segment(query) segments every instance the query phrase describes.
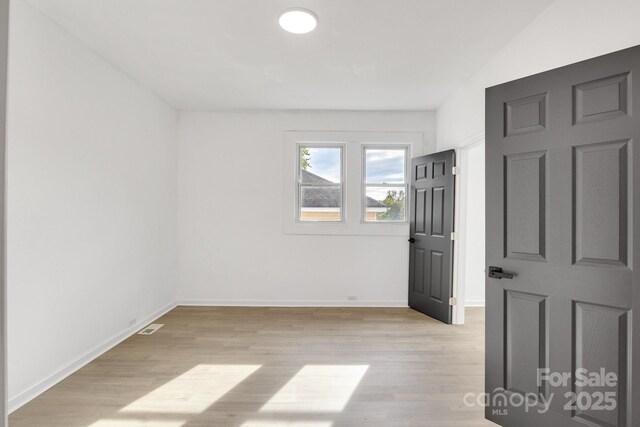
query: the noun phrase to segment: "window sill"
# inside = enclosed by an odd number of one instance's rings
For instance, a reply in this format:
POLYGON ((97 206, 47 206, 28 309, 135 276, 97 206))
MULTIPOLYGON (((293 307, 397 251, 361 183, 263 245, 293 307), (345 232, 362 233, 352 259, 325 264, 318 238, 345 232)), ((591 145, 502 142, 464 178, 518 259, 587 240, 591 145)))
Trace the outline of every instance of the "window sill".
POLYGON ((355 224, 337 223, 290 222, 284 224, 284 234, 293 235, 311 235, 368 236, 400 236, 409 237, 409 223, 359 223, 355 224))

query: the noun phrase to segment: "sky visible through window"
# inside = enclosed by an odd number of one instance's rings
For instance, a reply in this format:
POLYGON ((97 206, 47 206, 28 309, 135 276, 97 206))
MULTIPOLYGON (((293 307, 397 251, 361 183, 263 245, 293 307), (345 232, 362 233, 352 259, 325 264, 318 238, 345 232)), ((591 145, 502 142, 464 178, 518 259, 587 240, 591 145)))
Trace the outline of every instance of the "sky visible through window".
MULTIPOLYGON (((366 149, 366 184, 400 184, 404 183, 405 177, 405 149, 366 149)), ((397 188, 379 188, 371 187, 367 188, 367 196, 379 200, 383 200, 386 196, 389 190, 404 191, 404 186, 397 188)))
MULTIPOLYGON (((405 149, 366 149, 366 180, 367 184, 403 184, 405 179, 405 149)), ((340 149, 332 147, 308 147, 309 154, 308 159, 309 166, 307 170, 312 173, 336 183, 340 183, 340 149)), ((375 188, 369 187, 366 195, 377 200, 382 200, 386 197, 388 190, 404 190, 403 185, 398 188, 375 188)))
POLYGON ((405 175, 405 169, 404 165, 405 157, 405 150, 393 149, 366 149, 366 182, 369 184, 378 184, 385 183, 389 184, 404 183, 405 175))
POLYGON ((308 162, 310 166, 307 170, 312 173, 335 183, 339 183, 341 174, 340 167, 340 148, 308 148, 309 154, 309 158, 308 162))
POLYGON ((326 147, 328 148, 309 148, 309 166, 308 171, 332 182, 339 183, 340 181, 340 148, 326 147))

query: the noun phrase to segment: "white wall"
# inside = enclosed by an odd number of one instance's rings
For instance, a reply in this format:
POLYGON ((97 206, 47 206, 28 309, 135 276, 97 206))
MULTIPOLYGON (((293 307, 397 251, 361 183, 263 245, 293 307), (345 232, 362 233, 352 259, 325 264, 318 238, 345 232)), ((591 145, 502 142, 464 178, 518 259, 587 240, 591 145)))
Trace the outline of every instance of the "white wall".
MULTIPOLYGON (((0 224, 5 224, 5 218, 6 172, 5 168, 6 152, 6 89, 8 56, 7 58, 8 40, 9 0, 0 0, 0 219, 0 224)), ((5 244, 6 240, 5 227, 0 225, 0 427, 5 427, 7 423, 7 375, 6 352, 7 347, 6 332, 6 283, 5 244)))
POLYGON ((273 304, 348 305, 347 296, 357 296, 359 305, 407 305, 408 236, 333 236, 285 235, 283 231, 283 197, 284 131, 291 130, 361 131, 419 131, 424 133, 424 152, 432 152, 435 146, 434 114, 426 112, 249 112, 221 113, 182 113, 180 119, 179 154, 179 302, 225 304, 273 304))
MULTIPOLYGON (((484 88, 640 44, 640 26, 637 21, 640 14, 640 0, 557 0, 482 68, 437 110, 437 151, 453 148, 460 148, 484 139, 484 88)), ((468 201, 469 209, 466 213, 467 247, 465 258, 465 303, 471 305, 480 305, 484 300, 484 252, 479 249, 484 247, 484 217, 475 213, 484 199, 484 187, 478 186, 484 178, 484 159, 479 159, 479 153, 470 153, 470 165, 467 173, 471 176, 469 193, 461 194, 468 201), (479 272, 482 267, 482 280, 479 272)))
POLYGON ((475 76, 458 90, 456 94, 443 103, 437 112, 438 150, 464 146, 471 139, 484 132, 484 88, 498 84, 640 44, 640 26, 637 21, 640 14, 640 0, 558 0, 553 4, 515 38, 488 63, 477 72, 475 76))
POLYGON ((8 292, 9 388, 10 406, 14 408, 53 383, 71 369, 125 334, 173 301, 176 281, 177 114, 154 96, 145 91, 47 18, 22 0, 14 0, 11 13, 8 124, 8 292))

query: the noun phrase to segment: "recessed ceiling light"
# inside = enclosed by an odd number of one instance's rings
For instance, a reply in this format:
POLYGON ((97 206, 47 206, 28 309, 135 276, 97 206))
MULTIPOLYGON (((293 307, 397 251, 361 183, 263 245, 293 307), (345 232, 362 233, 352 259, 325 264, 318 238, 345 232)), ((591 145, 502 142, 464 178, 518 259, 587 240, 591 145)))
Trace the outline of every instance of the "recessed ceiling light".
POLYGON ((293 9, 288 9, 282 12, 279 18, 279 25, 286 31, 296 34, 303 34, 311 32, 316 28, 318 21, 317 16, 312 12, 308 10, 299 8, 295 8, 293 9))

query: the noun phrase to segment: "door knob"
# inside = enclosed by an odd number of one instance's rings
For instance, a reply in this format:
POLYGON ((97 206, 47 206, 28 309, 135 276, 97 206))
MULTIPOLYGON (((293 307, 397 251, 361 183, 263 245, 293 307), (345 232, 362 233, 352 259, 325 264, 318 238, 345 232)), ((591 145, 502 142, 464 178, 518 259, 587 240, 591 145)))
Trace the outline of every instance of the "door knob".
POLYGON ((408 242, 413 243, 415 242, 415 238, 412 237, 408 239, 408 242))
POLYGON ((503 272, 502 268, 493 266, 490 266, 489 269, 488 277, 496 279, 513 279, 514 275, 510 273, 503 272))

